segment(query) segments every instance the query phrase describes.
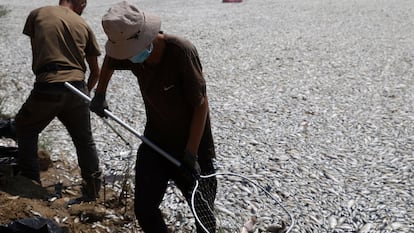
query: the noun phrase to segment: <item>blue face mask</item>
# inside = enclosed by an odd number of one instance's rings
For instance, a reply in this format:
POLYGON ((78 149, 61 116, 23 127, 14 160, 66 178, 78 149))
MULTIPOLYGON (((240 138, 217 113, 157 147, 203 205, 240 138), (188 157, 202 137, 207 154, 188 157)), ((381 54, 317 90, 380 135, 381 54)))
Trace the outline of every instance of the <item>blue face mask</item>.
POLYGON ((142 51, 136 55, 128 59, 132 62, 135 63, 143 63, 150 55, 153 49, 153 45, 151 42, 149 50, 148 48, 142 51))

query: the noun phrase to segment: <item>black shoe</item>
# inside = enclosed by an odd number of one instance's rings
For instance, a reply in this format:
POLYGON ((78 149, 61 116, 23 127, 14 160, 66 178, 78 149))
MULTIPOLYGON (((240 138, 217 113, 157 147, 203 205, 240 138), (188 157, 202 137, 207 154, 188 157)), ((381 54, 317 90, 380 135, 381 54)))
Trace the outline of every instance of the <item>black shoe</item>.
POLYGON ((94 202, 96 201, 96 198, 93 198, 86 195, 81 195, 83 196, 73 199, 69 200, 67 204, 67 206, 69 206, 83 203, 94 202))
POLYGON ((51 202, 57 199, 62 198, 62 195, 63 183, 59 182, 60 183, 55 184, 55 192, 47 196, 47 200, 50 202, 51 202))
POLYGON ((16 176, 20 176, 31 180, 35 182, 39 185, 41 186, 42 184, 40 180, 40 176, 37 176, 32 174, 28 174, 21 171, 18 171, 16 175, 16 176))
POLYGON ((82 194, 82 196, 87 197, 89 197, 89 199, 94 199, 99 198, 99 192, 101 188, 101 180, 99 179, 90 179, 92 180, 84 181, 82 184, 81 190, 82 194))

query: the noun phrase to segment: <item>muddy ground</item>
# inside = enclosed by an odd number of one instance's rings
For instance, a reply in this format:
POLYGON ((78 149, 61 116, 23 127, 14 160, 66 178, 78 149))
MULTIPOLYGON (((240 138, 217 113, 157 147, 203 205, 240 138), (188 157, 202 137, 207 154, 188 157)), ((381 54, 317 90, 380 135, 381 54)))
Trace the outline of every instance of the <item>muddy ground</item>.
POLYGON ((41 217, 49 219, 59 225, 64 232, 75 233, 120 232, 133 232, 136 227, 133 214, 131 191, 128 184, 126 185, 125 192, 117 191, 113 188, 114 183, 107 182, 102 189, 100 197, 97 202, 85 203, 68 206, 68 201, 80 196, 80 180, 73 181, 74 174, 79 174, 79 170, 63 160, 53 161, 49 160, 46 166, 47 170, 41 172, 41 185, 37 183, 18 175, 12 176, 1 176, 0 189, 0 225, 10 224, 14 221, 28 218, 41 217), (56 189, 61 181, 63 185, 60 199, 52 196, 60 189, 56 189))

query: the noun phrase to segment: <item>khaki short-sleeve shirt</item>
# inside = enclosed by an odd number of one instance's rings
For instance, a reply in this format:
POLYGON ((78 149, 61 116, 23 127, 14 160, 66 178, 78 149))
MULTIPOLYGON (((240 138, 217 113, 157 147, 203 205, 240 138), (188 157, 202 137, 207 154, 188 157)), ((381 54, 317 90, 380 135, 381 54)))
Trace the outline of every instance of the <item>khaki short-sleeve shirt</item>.
POLYGON ((32 44, 32 53, 33 57, 32 66, 33 71, 35 72, 46 64, 55 63, 61 66, 74 68, 69 70, 62 70, 55 72, 43 73, 36 76, 36 81, 45 82, 84 81, 86 68, 85 59, 86 56, 100 56, 100 51, 94 34, 84 19, 67 7, 55 6, 47 6, 33 10, 27 18, 23 31, 23 33, 31 38, 32 44))

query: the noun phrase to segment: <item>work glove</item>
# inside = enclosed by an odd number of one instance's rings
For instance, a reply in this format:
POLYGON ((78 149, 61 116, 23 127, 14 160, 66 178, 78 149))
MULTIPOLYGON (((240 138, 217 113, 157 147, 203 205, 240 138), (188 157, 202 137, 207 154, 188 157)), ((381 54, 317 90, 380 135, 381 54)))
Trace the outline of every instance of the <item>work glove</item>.
POLYGON ((106 110, 104 109, 108 109, 108 105, 106 100, 105 93, 102 93, 96 92, 91 102, 89 107, 91 111, 95 113, 99 116, 102 117, 107 118, 107 117, 104 111, 106 110))
POLYGON ((189 173, 193 178, 198 180, 200 178, 201 170, 201 169, 198 162, 198 156, 187 151, 185 151, 184 154, 182 161, 182 167, 184 168, 185 172, 189 173))

